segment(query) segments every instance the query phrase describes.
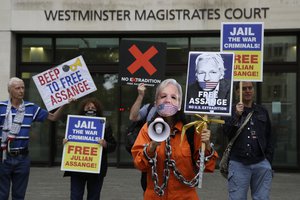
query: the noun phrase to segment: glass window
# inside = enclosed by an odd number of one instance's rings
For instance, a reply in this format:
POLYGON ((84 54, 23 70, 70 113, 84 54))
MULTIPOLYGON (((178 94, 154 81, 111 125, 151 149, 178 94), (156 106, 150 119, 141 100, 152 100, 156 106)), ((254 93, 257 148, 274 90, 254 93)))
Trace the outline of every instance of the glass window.
POLYGON ((62 63, 75 57, 82 55, 86 63, 92 64, 96 64, 115 63, 119 61, 119 42, 118 38, 56 38, 56 57, 55 61, 58 63, 62 63))
POLYGON ((268 36, 264 38, 264 61, 271 62, 296 62, 297 48, 297 40, 296 36, 268 36))
POLYGON ((191 40, 191 51, 220 51, 220 38, 218 37, 192 37, 191 40))
POLYGON ((297 105, 296 98, 297 94, 296 81, 296 73, 265 73, 264 78, 264 82, 262 85, 261 98, 262 96, 262 103, 268 110, 272 124, 272 129, 274 137, 275 143, 274 159, 273 164, 280 167, 289 166, 289 167, 298 165, 298 156, 297 152, 298 148, 297 139, 297 131, 296 127, 297 123, 297 115, 295 107, 297 105))
POLYGON ((38 62, 50 62, 52 61, 53 53, 52 39, 50 38, 22 38, 22 50, 21 54, 22 62, 33 62, 31 63, 38 62))
POLYGON ((188 45, 188 38, 186 37, 178 38, 180 37, 176 37, 174 38, 125 38, 123 39, 132 40, 147 41, 158 42, 162 42, 167 44, 167 56, 166 60, 167 64, 180 64, 187 63, 188 61, 188 50, 189 52, 188 45))

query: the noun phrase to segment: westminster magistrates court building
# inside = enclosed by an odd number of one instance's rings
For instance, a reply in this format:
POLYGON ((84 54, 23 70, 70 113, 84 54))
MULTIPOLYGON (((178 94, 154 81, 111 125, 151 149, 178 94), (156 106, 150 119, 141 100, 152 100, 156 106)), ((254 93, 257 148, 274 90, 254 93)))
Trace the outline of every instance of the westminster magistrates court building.
MULTIPOLYGON (((97 91, 92 94, 100 99, 105 107, 104 114, 113 127, 114 134, 119 144, 116 152, 110 155, 109 164, 121 167, 131 165, 131 157, 124 149, 124 131, 129 122, 129 110, 137 95, 136 87, 122 86, 118 85, 119 59, 119 46, 122 39, 162 42, 167 43, 166 78, 172 77, 179 81, 185 90, 188 58, 189 51, 220 51, 220 32, 222 22, 264 22, 263 77, 263 82, 256 85, 256 101, 264 105, 269 111, 272 122, 275 139, 275 156, 273 165, 276 170, 295 171, 300 171, 300 126, 299 108, 300 78, 300 56, 299 52, 300 38, 300 1, 294 0, 268 0, 262 1, 234 0, 230 1, 216 0, 203 1, 191 0, 171 0, 167 1, 151 0, 112 1, 84 0, 2 0, 0 10, 0 49, 1 71, 0 76, 1 100, 8 99, 7 82, 11 76, 21 77, 26 83, 26 99, 44 106, 41 98, 33 81, 32 76, 80 55, 84 57, 86 63, 97 87, 97 91)), ((33 164, 46 165, 59 165, 62 157, 62 140, 65 134, 66 116, 60 121, 55 123, 37 123, 32 127, 30 148, 33 164)), ((214 140, 219 146, 220 152, 225 143, 219 127, 214 127, 214 140)), ((148 87, 145 103, 153 101, 153 89, 148 87)), ((75 114, 78 106, 74 105, 65 112, 65 116, 69 113, 75 114)))

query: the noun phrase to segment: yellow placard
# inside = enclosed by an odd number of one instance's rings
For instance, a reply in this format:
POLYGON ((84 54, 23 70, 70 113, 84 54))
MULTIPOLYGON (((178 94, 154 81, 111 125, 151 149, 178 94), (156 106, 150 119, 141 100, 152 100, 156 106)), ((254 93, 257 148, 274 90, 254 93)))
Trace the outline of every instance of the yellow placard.
POLYGON ((74 171, 92 173, 100 173, 100 168, 102 152, 102 147, 98 144, 91 143, 75 142, 67 142, 64 147, 62 165, 61 169, 63 170, 70 171, 74 171))
POLYGON ((257 81, 262 80, 262 63, 261 52, 259 51, 232 51, 235 53, 234 70, 233 75, 234 81, 248 81, 246 80, 257 81))

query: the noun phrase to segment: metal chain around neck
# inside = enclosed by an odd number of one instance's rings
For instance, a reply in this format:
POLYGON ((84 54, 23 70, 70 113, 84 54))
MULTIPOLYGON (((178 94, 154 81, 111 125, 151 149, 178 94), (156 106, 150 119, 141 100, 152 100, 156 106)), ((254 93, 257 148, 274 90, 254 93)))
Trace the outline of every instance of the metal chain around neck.
POLYGON ((168 180, 170 175, 170 171, 168 167, 169 166, 169 162, 172 151, 169 144, 170 140, 170 137, 168 137, 166 141, 165 151, 166 153, 166 158, 164 163, 163 180, 162 184, 160 187, 158 184, 159 182, 158 177, 156 163, 157 161, 156 156, 157 158, 157 153, 152 163, 152 179, 154 182, 154 190, 159 196, 163 196, 164 194, 164 190, 166 189, 168 182, 168 180))
MULTIPOLYGON (((159 196, 163 196, 168 183, 168 181, 170 174, 170 167, 173 171, 173 173, 178 180, 182 183, 190 187, 194 187, 197 186, 198 182, 199 172, 195 175, 195 177, 190 180, 187 180, 181 173, 178 169, 177 169, 175 160, 171 159, 172 150, 171 148, 170 141, 170 137, 168 137, 166 141, 165 151, 166 157, 164 164, 163 177, 163 181, 161 186, 158 185, 159 181, 158 178, 156 162, 157 162, 157 153, 150 163, 152 164, 152 179, 154 182, 154 190, 159 196)), ((196 163, 200 163, 200 157, 199 155, 199 159, 196 163)))

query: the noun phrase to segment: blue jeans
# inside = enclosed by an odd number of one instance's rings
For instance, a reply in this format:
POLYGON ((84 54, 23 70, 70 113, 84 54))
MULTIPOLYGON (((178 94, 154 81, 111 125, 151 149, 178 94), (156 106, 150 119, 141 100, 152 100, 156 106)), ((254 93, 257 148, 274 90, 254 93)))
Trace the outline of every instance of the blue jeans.
POLYGON ((3 200, 8 200, 9 196, 10 188, 12 182, 12 200, 24 200, 27 187, 29 178, 30 168, 30 160, 28 156, 26 155, 20 155, 13 157, 12 157, 8 155, 6 160, 2 164, 2 160, 1 158, 0 165, 0 199, 3 200))
POLYGON ((229 165, 228 184, 228 188, 229 200, 247 200, 247 194, 250 186, 251 191, 251 195, 253 200, 269 200, 269 196, 271 187, 272 177, 272 170, 269 161, 266 159, 258 163, 250 165, 245 165, 239 162, 230 160, 229 165))

